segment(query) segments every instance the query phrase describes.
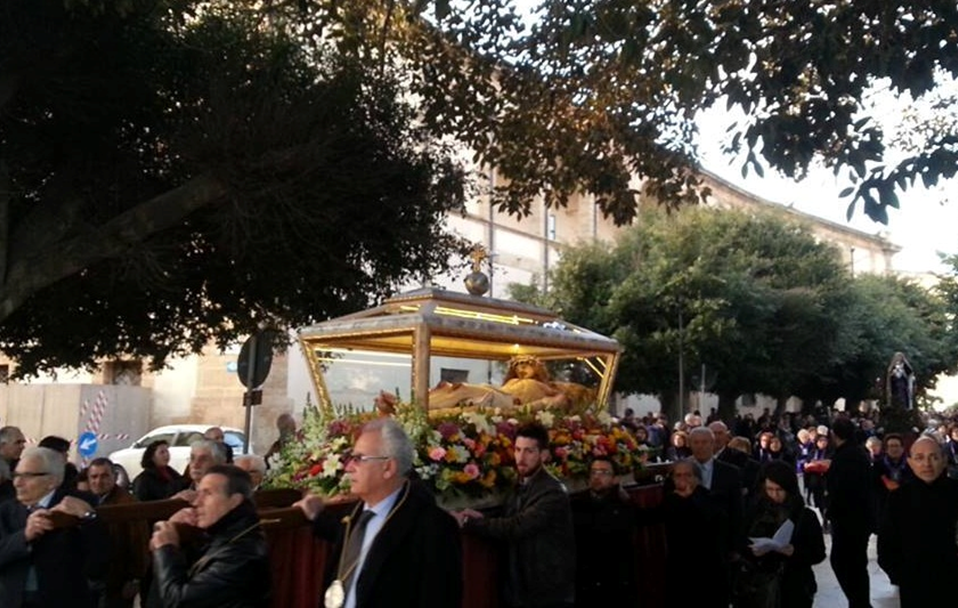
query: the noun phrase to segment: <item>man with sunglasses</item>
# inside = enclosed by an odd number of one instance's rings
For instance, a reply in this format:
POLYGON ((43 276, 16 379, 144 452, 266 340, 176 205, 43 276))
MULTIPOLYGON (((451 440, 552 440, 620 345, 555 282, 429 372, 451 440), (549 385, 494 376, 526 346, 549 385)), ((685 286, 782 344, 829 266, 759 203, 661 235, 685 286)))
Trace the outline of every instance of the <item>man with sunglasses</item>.
POLYGON ((422 484, 410 479, 414 450, 412 444, 400 425, 392 418, 379 418, 365 425, 354 446, 345 468, 353 494, 360 500, 347 519, 337 518, 324 509, 323 499, 315 495, 308 495, 295 504, 314 525, 315 534, 328 540, 339 540, 336 553, 339 558, 334 574, 326 579, 324 605, 328 608, 368 608, 384 606, 426 606, 438 608, 459 608, 462 597, 462 557, 459 531, 454 518, 437 506, 433 494, 422 484))
POLYGON ((61 487, 64 471, 62 458, 52 449, 37 447, 24 450, 14 473, 17 500, 0 504, 0 606, 7 608, 51 608, 65 606, 92 608, 96 601, 90 583, 101 581, 106 572, 108 556, 106 531, 97 520, 92 505, 96 499, 90 494, 69 491, 61 487), (66 516, 77 518, 78 525, 61 527, 57 524, 66 516))

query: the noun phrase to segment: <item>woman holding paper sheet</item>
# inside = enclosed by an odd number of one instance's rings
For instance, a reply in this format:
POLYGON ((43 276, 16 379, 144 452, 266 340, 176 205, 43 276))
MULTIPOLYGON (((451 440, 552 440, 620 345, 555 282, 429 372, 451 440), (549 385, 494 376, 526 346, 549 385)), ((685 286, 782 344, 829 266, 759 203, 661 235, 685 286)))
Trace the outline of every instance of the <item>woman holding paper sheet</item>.
POLYGON ((826 558, 822 529, 816 514, 804 505, 794 468, 783 460, 765 463, 760 474, 759 487, 763 489, 756 496, 746 515, 741 542, 741 558, 735 589, 734 605, 738 608, 811 608, 817 587, 812 567, 826 558))

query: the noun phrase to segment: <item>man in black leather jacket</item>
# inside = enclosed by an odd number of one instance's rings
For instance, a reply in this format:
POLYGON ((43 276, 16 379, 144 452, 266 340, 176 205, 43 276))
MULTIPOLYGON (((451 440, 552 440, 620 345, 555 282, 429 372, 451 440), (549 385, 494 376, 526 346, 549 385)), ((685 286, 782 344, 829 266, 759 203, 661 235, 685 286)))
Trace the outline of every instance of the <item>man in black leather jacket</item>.
POLYGON ((455 515, 465 530, 508 542, 508 567, 505 594, 506 605, 515 608, 556 608, 573 606, 575 598, 575 545, 573 521, 569 497, 563 485, 542 466, 548 447, 548 434, 544 427, 535 423, 519 427, 515 444, 515 456, 520 482, 514 493, 507 501, 504 514, 500 517, 484 517, 482 513, 467 509, 455 515))
POLYGON ((179 608, 214 605, 223 608, 264 608, 269 606, 271 580, 266 542, 252 498, 252 485, 248 473, 232 465, 213 465, 203 476, 197 488, 197 496, 192 507, 179 511, 168 521, 157 523, 150 544, 153 556, 155 580, 151 589, 150 608, 179 608), (182 548, 177 524, 199 528, 204 533, 200 551, 195 552, 182 548))

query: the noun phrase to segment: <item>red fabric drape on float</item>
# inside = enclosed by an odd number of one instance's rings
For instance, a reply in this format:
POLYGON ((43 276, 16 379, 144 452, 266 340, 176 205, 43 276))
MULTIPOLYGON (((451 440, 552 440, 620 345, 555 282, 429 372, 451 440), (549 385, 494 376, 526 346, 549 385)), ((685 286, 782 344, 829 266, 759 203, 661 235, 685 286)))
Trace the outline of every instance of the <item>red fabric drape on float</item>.
POLYGON ((272 607, 277 608, 318 608, 324 590, 322 587, 329 544, 313 537, 311 528, 305 525, 297 528, 271 529, 266 530, 269 546, 273 585, 272 592, 272 607))
MULTIPOLYGON (((273 578, 273 608, 317 608, 324 593, 323 581, 330 544, 313 538, 310 526, 303 524, 296 526, 266 526, 273 578)), ((463 608, 499 608, 501 550, 488 540, 465 534, 462 539, 464 567, 464 583, 463 608)), ((630 605, 646 608, 659 608, 665 605, 665 553, 666 549, 664 529, 661 525, 639 527, 635 539, 637 555, 639 597, 630 605)), ((654 485, 629 489, 633 503, 640 507, 653 507, 662 501, 662 485, 654 485)), ((268 511, 262 517, 269 518, 268 511)))

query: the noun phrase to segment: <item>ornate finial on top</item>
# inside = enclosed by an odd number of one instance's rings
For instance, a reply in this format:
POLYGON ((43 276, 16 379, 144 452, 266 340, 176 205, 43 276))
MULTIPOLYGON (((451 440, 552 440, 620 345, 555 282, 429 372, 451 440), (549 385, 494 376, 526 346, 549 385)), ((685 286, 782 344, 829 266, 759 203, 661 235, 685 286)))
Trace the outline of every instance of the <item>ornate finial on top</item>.
POLYGON ((473 272, 481 272, 481 267, 482 261, 488 258, 488 256, 484 248, 481 244, 475 244, 472 249, 470 256, 473 260, 472 267, 473 272))
POLYGON ((488 255, 481 244, 475 244, 470 255, 472 259, 472 273, 466 276, 465 283, 467 290, 471 295, 480 296, 485 294, 489 289, 489 277, 482 272, 482 262, 487 259, 488 255))

